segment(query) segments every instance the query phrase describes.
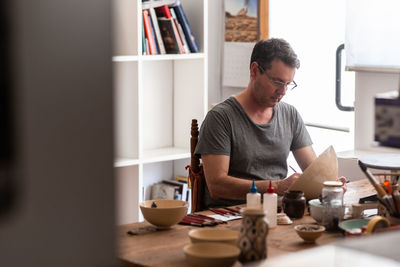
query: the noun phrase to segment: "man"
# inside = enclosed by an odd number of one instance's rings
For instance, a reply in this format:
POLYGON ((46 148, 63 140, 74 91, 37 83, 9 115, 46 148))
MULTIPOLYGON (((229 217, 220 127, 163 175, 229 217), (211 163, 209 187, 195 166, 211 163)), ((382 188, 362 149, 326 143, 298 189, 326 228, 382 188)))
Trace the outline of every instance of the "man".
POLYGON ((287 178, 287 158, 291 150, 300 168, 304 171, 317 157, 312 147, 312 142, 300 115, 294 107, 286 103, 280 101, 287 91, 296 88, 294 80, 295 72, 300 66, 297 56, 289 44, 284 39, 269 39, 260 41, 253 48, 250 64, 250 80, 246 89, 239 94, 224 101, 209 111, 201 127, 199 139, 195 153, 201 155, 207 186, 206 190, 205 203, 207 207, 243 204, 251 186, 252 179, 256 180, 258 191, 262 193, 266 192, 270 179, 278 194, 282 195, 301 174, 295 173, 287 178))

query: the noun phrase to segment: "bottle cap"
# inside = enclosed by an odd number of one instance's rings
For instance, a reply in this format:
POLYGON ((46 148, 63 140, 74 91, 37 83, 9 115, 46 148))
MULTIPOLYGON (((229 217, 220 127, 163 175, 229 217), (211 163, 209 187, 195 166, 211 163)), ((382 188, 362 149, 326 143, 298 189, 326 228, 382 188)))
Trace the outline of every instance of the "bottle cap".
POLYGON ((252 188, 251 186, 250 193, 257 193, 258 191, 257 192, 257 187, 255 185, 255 181, 253 178, 252 188))
POLYGON ((274 187, 272 185, 272 181, 270 180, 269 186, 266 192, 271 194, 274 193, 274 187))

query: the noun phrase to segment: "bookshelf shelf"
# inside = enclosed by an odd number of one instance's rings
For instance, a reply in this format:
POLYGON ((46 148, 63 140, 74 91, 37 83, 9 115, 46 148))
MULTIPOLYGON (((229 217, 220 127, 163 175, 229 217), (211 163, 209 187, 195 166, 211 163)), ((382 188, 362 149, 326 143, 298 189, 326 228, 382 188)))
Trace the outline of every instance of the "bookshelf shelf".
MULTIPOLYGON (((142 2, 138 0, 117 0, 113 2, 114 18, 114 31, 115 35, 113 64, 114 68, 115 116, 115 160, 114 164, 116 171, 117 189, 116 194, 118 207, 117 224, 130 223, 143 220, 138 206, 140 202, 151 197, 149 187, 153 184, 166 179, 173 179, 177 176, 187 176, 187 172, 184 167, 190 163, 190 131, 191 119, 196 118, 201 123, 208 109, 207 96, 208 72, 207 25, 208 0, 180 0, 197 42, 200 53, 180 54, 142 55, 142 2)), ((168 0, 155 1, 160 3, 168 0)))
POLYGON ((172 60, 183 60, 200 59, 204 59, 206 55, 203 53, 193 53, 191 54, 176 54, 154 55, 141 55, 137 56, 129 55, 114 56, 112 59, 113 62, 136 62, 140 60, 145 61, 151 61, 172 60))
POLYGON ((176 160, 188 158, 190 157, 190 152, 188 148, 167 147, 165 148, 155 149, 144 151, 142 160, 141 161, 143 164, 148 163, 176 160))

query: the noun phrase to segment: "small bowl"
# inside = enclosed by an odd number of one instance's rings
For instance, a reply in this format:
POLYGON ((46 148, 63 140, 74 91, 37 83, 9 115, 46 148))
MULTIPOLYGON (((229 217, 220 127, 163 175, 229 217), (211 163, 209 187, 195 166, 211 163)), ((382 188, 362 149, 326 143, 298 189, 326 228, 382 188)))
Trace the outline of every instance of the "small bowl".
POLYGON ((233 245, 223 243, 211 242, 200 242, 198 243, 190 244, 185 246, 183 250, 186 256, 186 259, 190 266, 197 266, 201 267, 206 266, 212 266, 225 267, 232 266, 237 260, 240 253, 240 249, 233 245))
POLYGON ((294 227, 296 231, 296 232, 304 241, 308 243, 312 243, 315 242, 316 239, 320 237, 325 230, 325 227, 320 225, 306 224, 301 224, 294 227))
POLYGON ((320 223, 322 222, 323 212, 323 206, 319 199, 313 199, 308 201, 310 212, 311 217, 315 219, 318 222, 316 223, 320 223))
POLYGON ((362 232, 362 228, 367 226, 370 220, 371 219, 349 219, 351 220, 346 220, 339 223, 338 227, 344 231, 346 233, 355 234, 360 233, 362 232))
POLYGON ((140 208, 143 215, 146 221, 159 228, 169 228, 181 221, 187 213, 188 207, 188 202, 179 200, 169 200, 164 199, 160 200, 150 200, 140 203, 140 208))
POLYGON ((238 231, 227 229, 202 228, 204 229, 194 229, 189 232, 189 236, 192 242, 192 243, 205 242, 220 242, 230 244, 236 246, 239 233, 238 231))

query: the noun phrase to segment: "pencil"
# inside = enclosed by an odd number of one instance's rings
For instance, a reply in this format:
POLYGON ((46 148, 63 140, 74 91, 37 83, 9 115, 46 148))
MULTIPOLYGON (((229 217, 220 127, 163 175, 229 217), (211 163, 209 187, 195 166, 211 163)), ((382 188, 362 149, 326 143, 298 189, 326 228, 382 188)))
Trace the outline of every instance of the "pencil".
POLYGON ((293 167, 289 165, 290 169, 291 168, 296 174, 297 172, 293 167))

